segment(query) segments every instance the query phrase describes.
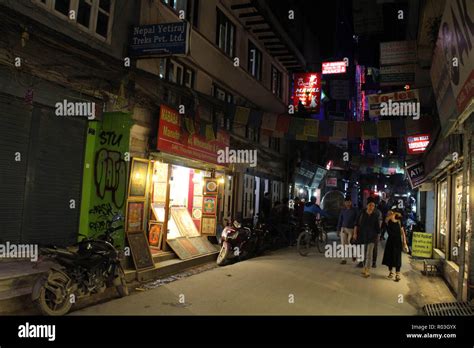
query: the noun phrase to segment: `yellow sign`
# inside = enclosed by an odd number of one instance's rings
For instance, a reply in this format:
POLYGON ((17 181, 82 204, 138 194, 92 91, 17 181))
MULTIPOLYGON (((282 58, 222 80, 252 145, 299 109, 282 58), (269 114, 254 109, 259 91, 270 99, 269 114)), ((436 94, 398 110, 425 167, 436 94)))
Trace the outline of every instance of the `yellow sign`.
POLYGON ((432 234, 423 232, 413 232, 412 245, 412 256, 428 258, 432 258, 432 234))

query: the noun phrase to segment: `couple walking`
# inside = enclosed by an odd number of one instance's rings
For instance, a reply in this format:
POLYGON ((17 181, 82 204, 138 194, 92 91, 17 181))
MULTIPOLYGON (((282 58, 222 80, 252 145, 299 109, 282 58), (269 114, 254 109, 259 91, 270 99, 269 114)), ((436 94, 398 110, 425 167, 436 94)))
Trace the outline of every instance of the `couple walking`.
MULTIPOLYGON (((382 224, 383 220, 380 211, 376 209, 374 200, 368 199, 367 208, 359 214, 356 209, 352 207, 352 203, 350 198, 345 198, 344 207, 340 214, 337 229, 340 233, 342 245, 351 244, 358 244, 364 246, 364 260, 360 263, 363 268, 362 275, 367 278, 370 276, 371 268, 375 267, 377 248, 380 238, 382 224)), ((389 210, 385 219, 388 236, 382 263, 389 268, 389 278, 393 279, 393 268, 396 268, 396 274, 395 281, 400 281, 401 255, 402 249, 406 247, 406 236, 400 221, 401 214, 389 210)), ((346 259, 342 259, 341 264, 347 264, 346 259)))

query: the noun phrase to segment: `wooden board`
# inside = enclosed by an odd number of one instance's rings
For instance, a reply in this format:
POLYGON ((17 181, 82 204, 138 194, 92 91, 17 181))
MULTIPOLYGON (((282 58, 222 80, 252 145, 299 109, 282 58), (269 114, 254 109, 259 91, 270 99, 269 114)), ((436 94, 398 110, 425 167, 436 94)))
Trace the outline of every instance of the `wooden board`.
POLYGON ((171 215, 178 229, 181 236, 188 237, 199 236, 199 232, 196 227, 188 210, 184 207, 173 207, 169 210, 171 210, 171 215))
POLYGON ((204 237, 196 237, 188 238, 182 237, 166 241, 168 244, 177 255, 180 259, 184 260, 195 257, 209 254, 213 253, 217 251, 215 247, 204 237))
POLYGON ((128 242, 131 252, 135 267, 138 270, 154 268, 154 263, 152 255, 149 246, 147 238, 144 232, 139 232, 137 233, 127 233, 127 238, 128 242))

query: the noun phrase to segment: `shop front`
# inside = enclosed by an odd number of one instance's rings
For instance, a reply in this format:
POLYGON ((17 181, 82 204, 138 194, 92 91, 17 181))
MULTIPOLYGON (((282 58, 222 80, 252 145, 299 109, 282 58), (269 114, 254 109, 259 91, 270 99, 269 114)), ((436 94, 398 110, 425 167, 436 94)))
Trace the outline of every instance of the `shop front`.
POLYGON ((232 210, 233 175, 226 166, 217 162, 217 151, 228 146, 229 138, 226 133, 218 131, 216 137, 209 139, 199 134, 190 134, 181 127, 182 117, 177 111, 166 106, 161 106, 158 132, 157 151, 152 151, 148 159, 134 158, 131 167, 126 223, 128 235, 136 233, 144 233, 152 257, 163 252, 172 251, 182 260, 216 253, 216 234, 222 227, 225 218, 230 217, 232 210))

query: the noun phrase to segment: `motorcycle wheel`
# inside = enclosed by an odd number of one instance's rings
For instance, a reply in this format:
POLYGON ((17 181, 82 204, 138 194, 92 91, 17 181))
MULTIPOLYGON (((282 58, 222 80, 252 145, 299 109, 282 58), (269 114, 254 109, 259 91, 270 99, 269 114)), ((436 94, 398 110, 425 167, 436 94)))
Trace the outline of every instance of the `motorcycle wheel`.
MULTIPOLYGON (((59 304, 55 303, 56 295, 44 286, 44 282, 41 287, 38 299, 34 301, 38 307, 43 315, 52 316, 61 316, 67 314, 72 306, 72 304, 69 300, 69 296, 65 293, 63 301, 59 304)), ((63 279, 62 275, 55 273, 50 274, 50 278, 53 282, 58 280, 59 284, 63 279)), ((45 282, 43 279, 37 281, 45 282)))
POLYGON ((297 249, 301 256, 307 256, 309 252, 311 245, 311 233, 306 231, 303 232, 299 234, 297 241, 297 249))
POLYGON ((217 258, 217 265, 222 266, 226 265, 228 262, 228 260, 227 259, 231 251, 227 243, 223 243, 222 247, 217 258))
POLYGON ((120 277, 120 284, 116 286, 116 289, 120 297, 124 297, 129 295, 129 290, 127 285, 124 271, 122 267, 120 266, 119 265, 118 272, 118 277, 120 277))

